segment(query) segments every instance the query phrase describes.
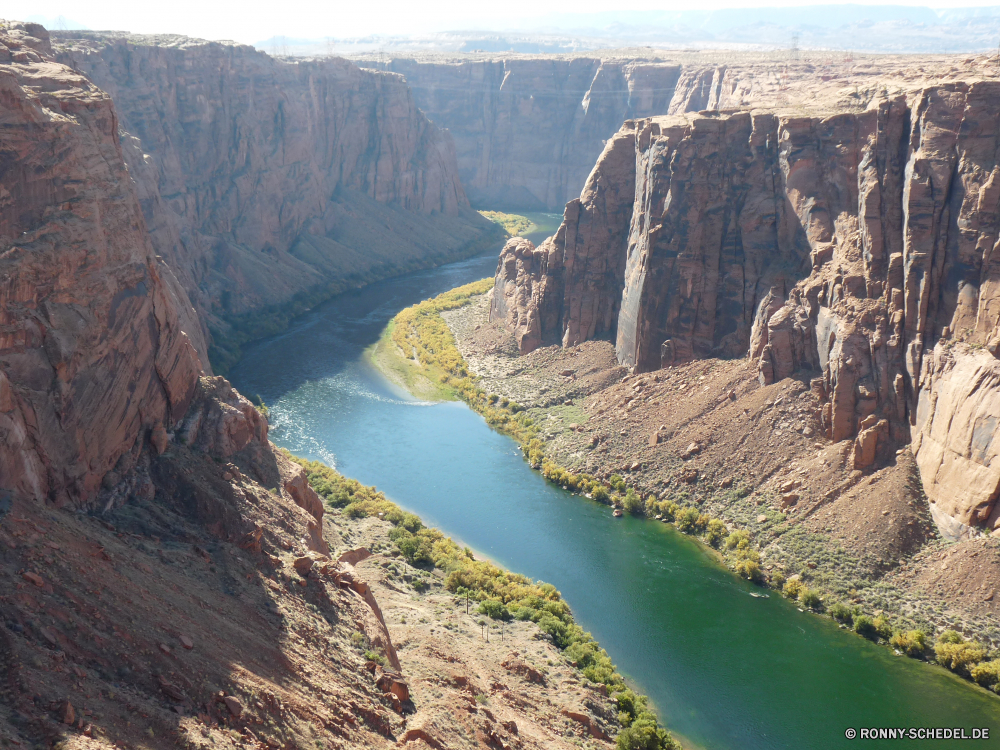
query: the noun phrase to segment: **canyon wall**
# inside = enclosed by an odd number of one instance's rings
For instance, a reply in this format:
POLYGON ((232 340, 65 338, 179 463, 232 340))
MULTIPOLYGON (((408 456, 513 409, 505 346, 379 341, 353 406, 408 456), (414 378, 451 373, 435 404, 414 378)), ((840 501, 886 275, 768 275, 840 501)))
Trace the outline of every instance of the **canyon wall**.
MULTIPOLYGON (((192 405, 213 336, 221 339, 235 322, 256 334, 253 315, 271 311, 395 272, 448 260, 496 237, 496 227, 468 208, 449 139, 418 111, 399 75, 365 72, 341 60, 297 64, 277 62, 248 48, 172 37, 151 39, 112 34, 63 39, 55 51, 44 27, 10 22, 3 33, 0 64, 5 104, 0 191, 0 495, 82 506, 116 504, 151 491, 148 465, 173 442, 192 405)), ((266 426, 246 400, 234 393, 218 399, 213 428, 227 447, 223 459, 253 440, 267 453, 266 426)))
POLYGON ((853 465, 860 470, 891 457, 893 449, 910 441, 939 525, 959 534, 971 527, 1000 529, 1000 467, 997 417, 1000 341, 996 260, 1000 225, 1000 82, 972 79, 886 95, 886 86, 860 106, 706 112, 628 122, 603 154, 579 200, 568 203, 560 231, 537 248, 511 241, 500 257, 492 312, 516 333, 522 353, 547 342, 570 346, 592 337, 613 337, 620 362, 642 372, 698 358, 750 356, 763 384, 798 374, 812 378, 812 388, 823 404, 824 425, 830 440, 854 440, 853 465))
POLYGON ((696 52, 648 52, 641 56, 613 53, 584 56, 552 56, 468 54, 458 58, 427 53, 409 57, 357 56, 359 66, 402 73, 413 92, 414 101, 435 124, 448 129, 454 140, 461 179, 473 204, 481 208, 536 211, 559 211, 582 190, 597 158, 625 120, 672 114, 790 104, 805 99, 827 98, 834 89, 847 108, 871 97, 868 90, 877 87, 889 92, 912 88, 915 81, 932 72, 937 80, 963 76, 987 64, 984 58, 868 57, 816 52, 803 53, 811 59, 790 59, 786 53, 696 52), (800 93, 795 86, 806 82, 816 89, 800 93))
POLYGON ((481 208, 561 211, 566 202, 578 195, 604 145, 625 119, 667 113, 681 69, 681 65, 626 59, 602 59, 595 57, 514 57, 455 60, 395 58, 386 62, 361 58, 359 64, 402 73, 413 92, 415 102, 434 123, 449 130, 456 145, 459 174, 473 204, 481 208))
POLYGON ((109 96, 75 71, 53 61, 46 29, 34 24, 15 24, 0 32, 0 80, 4 103, 0 167, 0 476, 0 494, 81 505, 95 498, 107 477, 116 478, 135 466, 147 437, 160 435, 185 413, 194 395, 201 364, 192 341, 201 335, 196 323, 188 336, 181 321, 194 321, 190 303, 168 266, 156 257, 124 161, 117 114, 109 96))
POLYGON ((458 177, 452 140, 421 114, 400 75, 363 70, 342 59, 288 62, 276 60, 247 46, 167 36, 145 37, 115 33, 59 32, 54 35, 58 60, 80 71, 112 97, 119 114, 124 158, 135 185, 155 250, 172 266, 218 343, 249 314, 270 312, 285 304, 467 254, 495 236, 493 227, 471 210, 458 177))

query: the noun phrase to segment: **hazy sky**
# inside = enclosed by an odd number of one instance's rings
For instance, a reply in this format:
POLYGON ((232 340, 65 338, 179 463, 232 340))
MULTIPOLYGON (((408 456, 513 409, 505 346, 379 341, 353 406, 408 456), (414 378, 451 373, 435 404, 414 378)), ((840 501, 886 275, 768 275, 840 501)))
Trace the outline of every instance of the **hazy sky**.
MULTIPOLYGON (((792 0, 681 0, 677 2, 649 0, 537 0, 508 0, 487 2, 477 0, 335 0, 326 3, 313 0, 242 0, 233 3, 208 0, 172 0, 163 3, 138 0, 0 0, 0 18, 38 20, 56 27, 61 16, 71 28, 78 24, 91 29, 118 29, 140 33, 169 32, 210 39, 232 39, 250 44, 277 35, 302 38, 342 37, 372 34, 401 34, 454 29, 499 29, 517 26, 518 20, 553 13, 595 12, 616 9, 645 10, 669 10, 800 5, 811 4, 792 0)), ((964 7, 997 4, 999 0, 934 0, 933 7, 964 7)), ((921 5, 913 0, 905 2, 854 0, 859 4, 880 4, 921 5)))

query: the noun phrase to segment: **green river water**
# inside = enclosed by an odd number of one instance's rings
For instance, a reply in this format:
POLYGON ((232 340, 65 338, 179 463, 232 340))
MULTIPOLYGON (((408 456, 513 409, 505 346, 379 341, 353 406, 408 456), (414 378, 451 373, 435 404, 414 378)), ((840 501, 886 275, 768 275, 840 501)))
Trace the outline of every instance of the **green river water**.
MULTIPOLYGON (((398 310, 456 286, 495 273, 496 253, 381 283, 339 297, 298 319, 287 332, 249 346, 230 378, 243 393, 261 395, 271 408, 272 440, 299 455, 326 461, 344 474, 381 489, 398 504, 509 569, 555 584, 570 604, 578 621, 600 641, 623 673, 652 700, 663 722, 689 746, 733 750, 871 747, 1000 747, 1000 699, 939 668, 915 662, 839 629, 832 620, 801 612, 782 597, 756 598, 759 589, 733 575, 704 547, 665 524, 633 518, 613 519, 609 508, 553 487, 528 467, 514 441, 493 431, 462 403, 425 403, 400 392, 367 364, 362 354, 398 310), (985 741, 848 741, 845 731, 870 727, 988 727, 996 738, 985 741)), ((547 216, 539 235, 546 236, 557 217, 547 216)))

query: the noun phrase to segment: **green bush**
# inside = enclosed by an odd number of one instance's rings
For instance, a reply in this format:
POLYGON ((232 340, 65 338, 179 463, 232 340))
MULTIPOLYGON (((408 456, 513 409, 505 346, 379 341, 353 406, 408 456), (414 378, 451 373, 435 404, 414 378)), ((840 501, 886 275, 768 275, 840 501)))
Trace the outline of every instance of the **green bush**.
POLYGON ((758 560, 750 558, 742 558, 737 560, 735 567, 737 574, 746 579, 758 583, 762 581, 763 577, 763 573, 758 560))
POLYGON ((797 600, 804 589, 806 588, 802 581, 797 577, 792 577, 785 582, 782 589, 782 594, 787 598, 797 600))
POLYGON ((934 647, 936 659, 942 665, 958 673, 969 675, 975 666, 986 658, 987 652, 983 646, 974 642, 967 641, 954 630, 946 630, 939 637, 934 647))
POLYGON ((829 607, 829 613, 832 618, 849 627, 853 626, 853 620, 854 614, 851 608, 841 602, 836 602, 829 607))
POLYGON ((708 521, 705 530, 705 540, 710 546, 717 547, 725 540, 729 533, 725 523, 718 519, 713 519, 708 521))
POLYGON ((885 617, 879 616, 874 619, 867 615, 859 614, 853 617, 854 630, 860 635, 870 640, 877 641, 880 639, 889 639, 892 634, 891 628, 885 617))
POLYGON ((625 512, 635 515, 639 515, 643 514, 645 509, 643 501, 633 488, 629 488, 626 493, 622 501, 625 512))
POLYGON ((919 657, 923 655, 927 648, 926 635, 923 631, 917 630, 912 630, 908 631, 898 631, 891 636, 890 641, 890 645, 912 657, 919 657))
POLYGON ((495 598, 483 600, 477 610, 479 614, 484 614, 495 620, 499 620, 508 621, 512 618, 511 614, 505 605, 498 599, 495 598))
POLYGON ((748 548, 750 544, 749 534, 744 530, 736 530, 729 534, 725 543, 725 550, 731 550, 741 548, 748 548))
POLYGON ((369 650, 364 651, 364 656, 366 660, 375 662, 380 665, 385 666, 386 660, 384 656, 376 652, 369 650))
POLYGON ((693 508, 685 508, 678 513, 675 517, 677 529, 686 534, 691 534, 696 531, 699 518, 699 513, 697 509, 693 508))
POLYGON ((822 606, 821 598, 818 592, 809 588, 803 587, 799 594, 799 602, 805 607, 812 610, 819 610, 822 606))
POLYGON ((626 485, 624 479, 619 475, 615 474, 610 477, 609 482, 610 485, 613 490, 619 493, 624 493, 626 490, 626 485))
POLYGON ((980 685, 984 687, 996 689, 1000 684, 1000 659, 985 662, 981 662, 971 669, 971 678, 980 685))
POLYGON ((602 485, 596 485, 591 492, 591 496, 595 501, 607 504, 610 502, 610 494, 606 488, 602 485))

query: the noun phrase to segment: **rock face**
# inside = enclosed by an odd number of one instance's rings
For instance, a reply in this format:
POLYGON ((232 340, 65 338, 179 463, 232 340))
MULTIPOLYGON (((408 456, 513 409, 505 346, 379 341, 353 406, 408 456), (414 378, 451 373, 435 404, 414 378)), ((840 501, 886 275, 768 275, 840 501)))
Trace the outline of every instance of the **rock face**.
POLYGON ((506 58, 450 60, 398 58, 385 62, 359 58, 358 63, 404 74, 418 106, 437 125, 447 128, 455 140, 459 173, 473 204, 487 208, 515 208, 521 210, 561 210, 565 203, 578 194, 606 142, 626 119, 667 113, 682 67, 677 64, 624 59, 510 57, 506 58))
POLYGON ((835 106, 857 110, 858 100, 876 91, 910 90, 929 79, 960 78, 994 64, 984 56, 913 61, 913 57, 848 57, 823 53, 805 53, 809 59, 789 60, 787 53, 675 52, 649 50, 648 56, 546 56, 476 53, 455 57, 431 53, 385 60, 358 55, 358 65, 404 74, 419 108, 436 124, 448 129, 454 139, 461 179, 473 204, 482 208, 559 211, 583 189, 594 163, 624 121, 664 115, 777 106, 840 97, 835 106))
POLYGON ((515 319, 538 322, 521 340, 522 352, 551 340, 570 345, 605 333, 614 334, 619 361, 642 372, 697 358, 750 356, 765 384, 802 372, 814 374, 812 388, 823 403, 823 426, 832 440, 855 439, 854 465, 864 469, 910 440, 935 511, 964 526, 1000 527, 997 504, 1000 482, 994 445, 1000 364, 990 353, 1000 353, 1000 319, 994 258, 1000 229, 1000 83, 974 80, 919 88, 896 96, 875 95, 861 111, 763 111, 672 116, 626 123, 616 141, 633 143, 634 177, 621 164, 623 157, 609 144, 578 203, 570 203, 558 234, 544 243, 537 271, 512 274, 508 249, 501 257, 494 297, 524 302, 515 319), (603 215, 605 226, 619 228, 581 243, 565 241, 587 211, 603 215), (624 221, 599 183, 612 172, 625 181, 617 192, 632 195, 632 209, 624 221), (608 275, 593 275, 595 258, 608 275))
POLYGON ((398 75, 365 71, 342 59, 282 62, 246 46, 173 37, 142 37, 113 33, 61 32, 54 35, 58 59, 83 73, 113 97, 120 119, 124 159, 132 175, 155 250, 171 264, 209 329, 224 336, 239 317, 387 275, 453 258, 475 246, 492 227, 470 209, 458 177, 452 140, 419 112, 404 81, 398 75))
POLYGON ((168 266, 156 258, 123 158, 116 113, 110 98, 75 71, 54 61, 45 29, 35 24, 12 24, 0 33, 0 85, 4 93, 3 135, 0 146, 0 358, 0 487, 16 496, 82 505, 95 498, 106 478, 119 476, 134 466, 146 437, 183 417, 192 399, 201 363, 179 320, 192 307, 168 266))

